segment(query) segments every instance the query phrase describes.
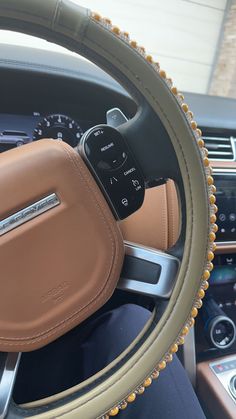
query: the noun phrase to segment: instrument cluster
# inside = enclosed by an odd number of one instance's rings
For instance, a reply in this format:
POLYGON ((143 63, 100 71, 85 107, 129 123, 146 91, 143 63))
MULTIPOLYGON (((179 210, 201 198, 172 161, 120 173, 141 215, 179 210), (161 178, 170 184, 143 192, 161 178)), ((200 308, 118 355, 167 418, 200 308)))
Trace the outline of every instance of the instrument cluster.
POLYGON ((65 115, 58 114, 54 114, 46 117, 40 122, 38 124, 34 131, 33 140, 39 140, 43 138, 59 139, 68 143, 73 147, 77 146, 83 134, 83 130, 77 122, 71 118, 65 115))
POLYGON ((77 146, 84 132, 87 128, 82 128, 80 124, 75 119, 63 114, 51 114, 47 116, 42 116, 36 112, 31 115, 20 115, 0 114, 0 152, 9 151, 7 150, 27 144, 33 141, 37 141, 46 138, 64 141, 73 147, 77 146))

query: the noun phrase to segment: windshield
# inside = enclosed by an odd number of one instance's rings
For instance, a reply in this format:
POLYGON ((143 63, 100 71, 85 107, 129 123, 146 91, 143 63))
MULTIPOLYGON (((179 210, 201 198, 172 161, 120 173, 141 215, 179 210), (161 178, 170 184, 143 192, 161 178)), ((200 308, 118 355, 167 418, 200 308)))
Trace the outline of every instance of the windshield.
MULTIPOLYGON (((128 30, 132 39, 136 40, 139 44, 144 46, 151 55, 160 63, 162 68, 174 79, 175 83, 182 91, 231 97, 236 97, 236 57, 235 51, 236 23, 236 1, 218 0, 162 0, 73 0, 74 2, 98 12, 103 16, 108 17, 123 30, 128 30)), ((7 31, 1 31, 0 42, 24 45, 32 47, 57 50, 67 54, 67 51, 53 44, 21 34, 12 33, 7 31)))

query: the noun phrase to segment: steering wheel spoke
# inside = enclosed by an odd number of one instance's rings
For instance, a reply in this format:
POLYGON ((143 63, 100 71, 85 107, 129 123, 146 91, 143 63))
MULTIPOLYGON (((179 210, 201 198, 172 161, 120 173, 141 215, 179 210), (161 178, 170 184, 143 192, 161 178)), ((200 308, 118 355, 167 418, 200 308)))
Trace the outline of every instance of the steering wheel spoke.
POLYGON ((129 145, 143 172, 146 183, 151 182, 154 180, 171 178, 178 182, 181 178, 177 159, 167 131, 166 130, 160 119, 154 112, 148 103, 145 102, 140 105, 139 110, 135 116, 131 119, 116 128, 118 129, 129 145))
POLYGON ((0 419, 4 419, 6 417, 11 399, 12 394, 17 373, 20 361, 21 353, 0 353, 0 419))
POLYGON ((134 243, 126 242, 125 245, 125 258, 120 280, 118 284, 118 289, 138 293, 156 298, 168 299, 170 296, 174 286, 180 264, 179 260, 175 257, 171 255, 151 248, 140 246, 134 243))

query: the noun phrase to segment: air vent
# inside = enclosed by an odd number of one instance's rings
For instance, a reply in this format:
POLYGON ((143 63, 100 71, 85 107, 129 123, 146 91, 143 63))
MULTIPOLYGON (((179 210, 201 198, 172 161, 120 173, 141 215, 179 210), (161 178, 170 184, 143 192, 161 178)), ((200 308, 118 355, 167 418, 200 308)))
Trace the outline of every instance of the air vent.
POLYGON ((234 149, 234 138, 232 137, 226 137, 215 134, 205 134, 204 132, 203 136, 203 140, 204 138, 205 145, 209 152, 209 158, 213 160, 227 160, 227 161, 231 160, 231 161, 235 160, 234 149))

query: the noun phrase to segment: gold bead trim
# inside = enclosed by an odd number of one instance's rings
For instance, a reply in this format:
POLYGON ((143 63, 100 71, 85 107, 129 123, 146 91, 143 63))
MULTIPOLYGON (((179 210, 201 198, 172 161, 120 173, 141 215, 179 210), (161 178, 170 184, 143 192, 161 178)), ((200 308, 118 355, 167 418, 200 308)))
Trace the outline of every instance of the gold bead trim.
POLYGON ((145 48, 139 45, 135 40, 130 40, 129 32, 122 32, 117 26, 113 26, 111 20, 106 18, 102 18, 99 14, 93 12, 91 16, 93 20, 107 29, 115 36, 127 43, 141 55, 153 68, 159 75, 169 88, 172 93, 176 98, 191 128, 201 154, 206 176, 206 184, 208 185, 209 207, 209 226, 208 247, 206 259, 206 265, 202 275, 202 280, 189 316, 184 326, 176 339, 163 358, 147 378, 130 394, 122 401, 101 417, 101 419, 107 419, 111 417, 117 416, 120 410, 124 410, 129 404, 135 401, 137 396, 142 395, 148 387, 152 384, 153 380, 158 379, 160 372, 166 368, 167 363, 171 362, 173 358, 173 354, 177 352, 179 346, 184 344, 184 339, 194 325, 196 316, 198 315, 198 310, 202 305, 202 301, 209 286, 210 273, 213 268, 212 260, 214 259, 214 252, 216 249, 215 239, 218 228, 216 224, 216 214, 218 209, 215 203, 215 195, 216 189, 214 185, 214 180, 212 176, 212 170, 208 157, 208 153, 202 138, 202 132, 198 127, 193 114, 189 109, 188 105, 184 101, 184 97, 173 84, 172 79, 168 78, 166 72, 160 68, 160 64, 154 60, 152 56, 146 53, 145 48))

